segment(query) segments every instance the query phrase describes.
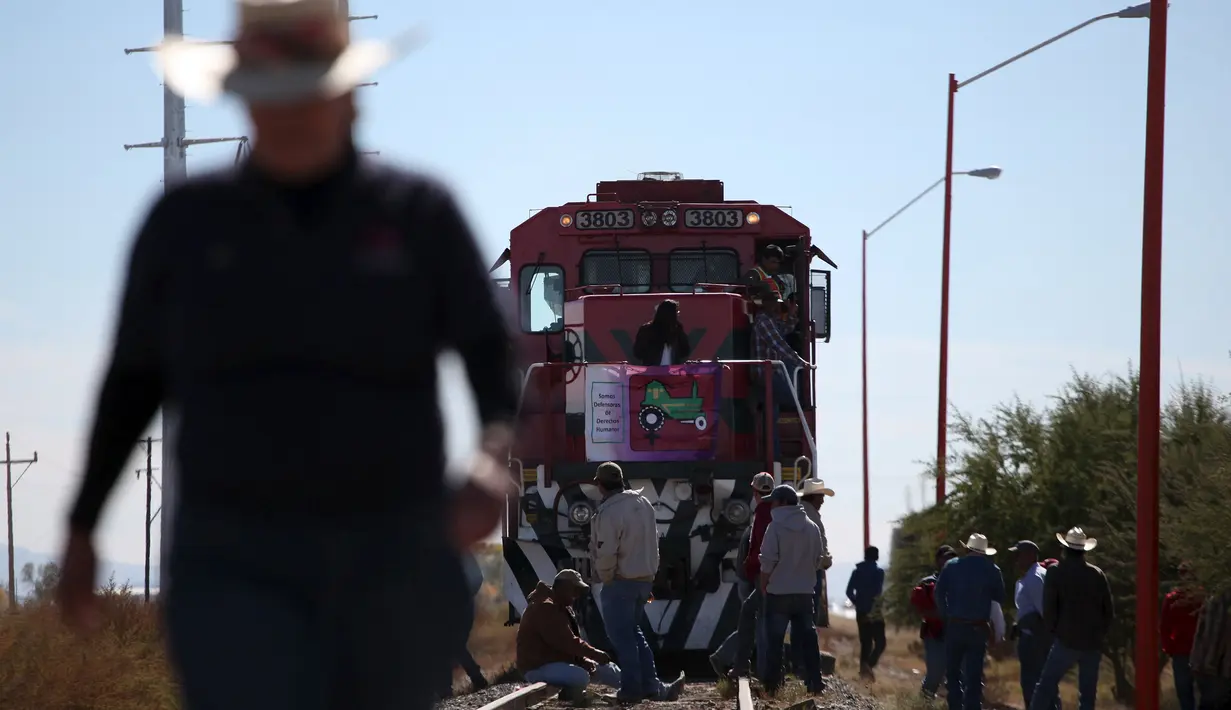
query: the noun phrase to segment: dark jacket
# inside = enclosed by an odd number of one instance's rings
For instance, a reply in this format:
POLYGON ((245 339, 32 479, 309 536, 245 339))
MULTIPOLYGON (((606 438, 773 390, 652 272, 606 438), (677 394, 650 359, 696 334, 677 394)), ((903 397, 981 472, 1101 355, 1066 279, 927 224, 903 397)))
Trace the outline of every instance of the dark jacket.
POLYGON ((682 326, 677 325, 664 339, 652 322, 643 324, 638 331, 634 345, 634 356, 639 364, 646 366, 656 366, 661 364, 663 347, 669 345, 672 349, 671 365, 683 364, 691 354, 691 346, 682 326))
POLYGON ((853 604, 857 614, 867 614, 871 612, 876 600, 883 592, 885 573, 883 569, 879 568, 876 562, 866 560, 857 564, 849 580, 845 595, 853 604))
POLYGON ((571 608, 557 602, 552 595, 552 589, 547 583, 540 581, 528 599, 528 605, 521 618, 516 639, 516 667, 523 674, 554 662, 580 665, 590 670, 606 655, 581 639, 575 614, 571 608))
POLYGON ((957 623, 990 623, 992 603, 1003 603, 1005 598, 1005 587, 1001 572, 992 559, 983 555, 973 553, 966 556, 949 560, 940 570, 934 591, 934 599, 939 613, 946 624, 957 623))
POLYGON ((1080 558, 1068 557, 1048 571, 1045 578, 1043 620, 1045 628, 1061 643, 1072 650, 1085 651, 1101 650, 1114 617, 1113 602, 1109 584, 1102 570, 1080 558))
POLYGON ((77 530, 91 531, 137 440, 161 405, 173 402, 179 411, 177 476, 181 508, 207 506, 266 518, 273 513, 350 516, 432 509, 445 504, 444 439, 437 395, 436 359, 441 350, 455 349, 464 361, 483 424, 511 423, 518 405, 508 335, 475 241, 451 193, 429 179, 361 159, 352 151, 346 165, 313 185, 282 185, 251 164, 171 185, 150 211, 132 249, 110 360, 97 403, 83 481, 70 519, 77 530), (414 460, 420 473, 408 476, 407 462, 414 460))

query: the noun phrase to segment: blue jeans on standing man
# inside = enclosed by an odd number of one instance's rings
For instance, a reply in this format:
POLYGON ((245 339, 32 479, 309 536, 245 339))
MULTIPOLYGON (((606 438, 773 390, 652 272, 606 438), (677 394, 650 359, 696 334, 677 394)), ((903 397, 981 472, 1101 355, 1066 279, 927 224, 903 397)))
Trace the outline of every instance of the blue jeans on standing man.
MULTIPOLYGON (((1022 630, 1017 642, 1017 651, 1020 668, 1020 682, 1025 708, 1030 708, 1035 689, 1041 676, 1050 648, 1047 639, 1032 631, 1022 630)), ((1058 696, 1051 706, 1051 710, 1059 710, 1060 704, 1058 696)))
POLYGON ((1175 689, 1178 702, 1181 710, 1196 710, 1196 700, 1194 686, 1194 680, 1189 661, 1189 655, 1178 655, 1171 658, 1175 689))
POLYGON ((989 631, 989 625, 952 620, 945 624, 944 641, 948 696, 947 697, 949 710, 980 710, 983 685, 983 665, 986 657, 989 631))
POLYGON ((786 594, 782 595, 768 594, 766 598, 764 613, 767 641, 766 673, 762 679, 767 689, 774 690, 782 684, 783 643, 788 623, 791 629, 791 646, 803 654, 804 665, 804 682, 810 691, 819 692, 822 687, 819 648, 814 622, 814 602, 811 594, 786 594))
POLYGON ((925 658, 925 672, 921 687, 923 695, 928 698, 934 698, 940 685, 945 680, 946 666, 946 650, 943 638, 925 637, 922 639, 925 658))
POLYGON ((653 653, 641 629, 639 621, 652 590, 652 582, 617 580, 603 584, 601 591, 601 601, 604 623, 608 637, 615 651, 621 672, 619 697, 631 699, 659 698, 665 693, 665 685, 658 679, 653 653))
POLYGON ((1079 710, 1094 710, 1096 698, 1101 655, 1100 650, 1076 650, 1067 647, 1057 640, 1052 645, 1035 688, 1028 710, 1048 710, 1057 699, 1059 683, 1074 665, 1078 665, 1078 680, 1079 710))

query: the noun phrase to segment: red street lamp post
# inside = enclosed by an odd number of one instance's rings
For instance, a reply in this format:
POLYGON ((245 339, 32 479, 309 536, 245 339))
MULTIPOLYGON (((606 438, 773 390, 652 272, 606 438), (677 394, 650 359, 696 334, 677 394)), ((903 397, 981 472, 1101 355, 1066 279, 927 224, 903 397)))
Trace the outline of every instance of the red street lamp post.
POLYGON ((1092 18, 1031 47, 1024 51, 959 83, 954 74, 950 74, 948 80, 948 105, 943 237, 938 389, 937 449, 936 454, 937 476, 936 493, 938 505, 944 503, 946 484, 947 441, 947 404, 949 296, 952 201, 952 170, 954 147, 954 102, 957 91, 1063 38, 1097 22, 1109 19, 1138 19, 1151 17, 1152 1, 1092 18))
MULTIPOLYGON (((946 181, 943 176, 871 230, 865 230, 862 234, 862 263, 861 267, 862 311, 862 406, 863 506, 863 540, 865 550, 870 544, 870 490, 868 430, 867 303, 867 243, 870 237, 946 181)), ((958 175, 964 175, 992 180, 999 178, 1003 169, 993 166, 984 168, 954 173, 958 175)))
POLYGON ((1135 666, 1136 709, 1157 710, 1159 704, 1158 611, 1159 575, 1158 569, 1160 408, 1161 284, 1167 19, 1168 3, 1164 0, 1153 0, 1150 4, 1150 20, 1144 173, 1138 433, 1137 563, 1135 666))

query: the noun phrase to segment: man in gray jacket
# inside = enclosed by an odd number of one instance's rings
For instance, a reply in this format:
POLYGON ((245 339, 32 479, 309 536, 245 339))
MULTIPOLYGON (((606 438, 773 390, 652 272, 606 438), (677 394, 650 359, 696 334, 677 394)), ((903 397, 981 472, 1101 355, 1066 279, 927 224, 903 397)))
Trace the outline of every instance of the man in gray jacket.
POLYGON ((591 555, 595 572, 602 583, 599 598, 605 628, 618 660, 621 671, 620 689, 617 698, 622 702, 636 702, 647 699, 673 701, 678 699, 684 684, 683 675, 669 685, 659 681, 652 651, 639 625, 644 606, 648 603, 659 562, 656 516, 653 505, 637 490, 627 490, 622 469, 615 462, 599 464, 593 484, 601 491, 602 499, 592 525, 591 555))
POLYGON ((765 597, 766 630, 768 651, 766 675, 762 680, 768 691, 775 692, 782 682, 783 641, 788 623, 791 628, 791 644, 802 653, 805 669, 804 680, 809 692, 818 693, 825 687, 821 677, 819 647, 815 630, 813 600, 817 569, 823 568, 825 552, 819 528, 809 518, 799 503, 797 492, 790 485, 778 485, 771 494, 772 517, 760 549, 760 588, 765 597))

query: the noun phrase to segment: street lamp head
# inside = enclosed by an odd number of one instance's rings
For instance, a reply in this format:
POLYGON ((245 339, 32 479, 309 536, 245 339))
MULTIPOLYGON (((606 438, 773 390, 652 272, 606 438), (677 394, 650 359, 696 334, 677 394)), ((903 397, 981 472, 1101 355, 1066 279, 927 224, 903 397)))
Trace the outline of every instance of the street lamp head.
POLYGON ((982 178, 992 180, 998 179, 1002 173, 1002 168, 995 166, 989 166, 989 167, 968 171, 967 174, 974 177, 982 178))
POLYGON ((1116 13, 1115 17, 1122 19, 1148 19, 1151 15, 1151 2, 1145 2, 1138 5, 1128 7, 1116 13))

